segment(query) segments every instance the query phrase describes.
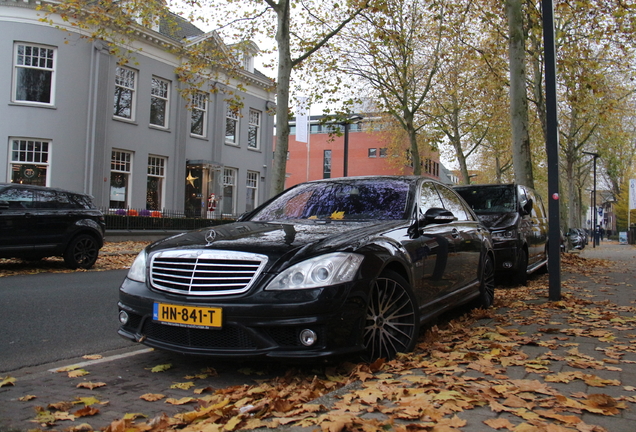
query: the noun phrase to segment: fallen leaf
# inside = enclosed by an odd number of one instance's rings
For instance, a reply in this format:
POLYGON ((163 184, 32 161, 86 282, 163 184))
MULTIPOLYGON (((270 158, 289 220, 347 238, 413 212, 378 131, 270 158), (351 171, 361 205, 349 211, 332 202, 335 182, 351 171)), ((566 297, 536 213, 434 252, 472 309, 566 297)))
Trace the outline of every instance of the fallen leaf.
POLYGON ((94 416, 95 415, 99 413, 99 409, 95 408, 91 406, 85 406, 85 407, 76 411, 75 411, 74 415, 78 417, 94 416))
POLYGON ((172 368, 172 364, 161 364, 163 365, 158 365, 151 368, 150 371, 154 373, 163 372, 172 368))
POLYGON ((148 393, 141 396, 140 395, 140 399, 142 399, 151 402, 160 400, 166 397, 162 394, 154 394, 148 393))
POLYGON ((106 383, 100 382, 94 382, 96 383, 90 382, 81 382, 83 383, 79 383, 76 387, 81 388, 87 388, 92 390, 95 388, 106 386, 106 383))
POLYGON ((26 395, 19 398, 17 399, 20 401, 29 401, 36 398, 36 396, 34 395, 26 395))
POLYGON ((68 372, 68 377, 73 378, 81 377, 89 374, 89 372, 83 369, 77 369, 68 372))
POLYGON ((0 387, 11 385, 14 386, 16 381, 16 379, 12 377, 8 376, 7 376, 1 381, 0 382, 0 387))
POLYGON ((190 382, 179 383, 175 383, 169 387, 172 389, 178 389, 187 390, 196 385, 194 383, 190 381, 190 382))

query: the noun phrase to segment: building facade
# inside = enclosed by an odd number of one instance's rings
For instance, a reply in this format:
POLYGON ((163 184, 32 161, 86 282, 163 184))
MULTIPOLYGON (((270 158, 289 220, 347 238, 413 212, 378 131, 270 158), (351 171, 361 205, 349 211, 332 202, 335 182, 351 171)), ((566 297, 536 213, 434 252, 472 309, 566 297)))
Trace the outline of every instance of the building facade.
MULTIPOLYGON (((412 175, 413 167, 399 162, 389 149, 386 136, 382 132, 382 125, 380 119, 360 116, 360 122, 347 125, 348 130, 345 135, 343 124, 321 122, 321 116, 310 116, 307 143, 296 141, 296 123, 291 121, 286 173, 287 175, 285 186, 289 187, 305 181, 345 176, 345 139, 347 148, 346 167, 346 176, 389 175, 412 175)), ((446 171, 440 163, 438 153, 432 152, 422 158, 422 175, 450 183, 446 175, 446 171)), ((401 157, 401 162, 408 159, 401 157)))
POLYGON ((0 70, 0 78, 5 85, 4 103, 0 103, 0 146, 0 181, 40 184, 93 194, 97 206, 113 210, 135 209, 145 212, 181 211, 190 216, 207 217, 239 214, 256 206, 266 198, 269 190, 268 172, 271 162, 274 119, 268 112, 273 108, 275 99, 272 80, 254 70, 248 60, 240 77, 205 83, 186 99, 181 93, 189 85, 179 80, 174 70, 184 62, 164 47, 170 45, 191 43, 217 37, 184 22, 179 34, 168 37, 159 26, 154 29, 139 26, 132 61, 122 65, 119 58, 112 54, 104 42, 85 39, 71 29, 65 32, 40 20, 44 14, 35 10, 40 1, 24 0, 19 2, 0 0, 0 54, 6 60, 0 70), (228 94, 238 95, 241 102, 238 107, 228 101, 228 94))

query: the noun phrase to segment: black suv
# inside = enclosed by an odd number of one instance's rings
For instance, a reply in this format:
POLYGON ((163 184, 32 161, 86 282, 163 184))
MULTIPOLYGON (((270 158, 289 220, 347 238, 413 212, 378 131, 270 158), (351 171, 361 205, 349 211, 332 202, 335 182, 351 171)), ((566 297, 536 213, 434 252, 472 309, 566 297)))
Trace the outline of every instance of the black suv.
POLYGON ((527 275, 539 269, 547 271, 548 259, 548 219, 541 198, 533 189, 526 186, 515 184, 493 184, 491 185, 478 185, 458 186, 454 188, 470 206, 482 222, 491 231, 496 263, 496 271, 499 276, 512 276, 512 282, 525 285, 527 281, 527 275))
POLYGON ((79 268, 87 269, 92 267, 97 259, 99 251, 103 244, 105 221, 102 212, 95 207, 90 196, 84 194, 46 187, 11 183, 0 185, 0 258, 20 258, 28 260, 36 260, 50 256, 62 256, 67 267, 72 269, 79 268))

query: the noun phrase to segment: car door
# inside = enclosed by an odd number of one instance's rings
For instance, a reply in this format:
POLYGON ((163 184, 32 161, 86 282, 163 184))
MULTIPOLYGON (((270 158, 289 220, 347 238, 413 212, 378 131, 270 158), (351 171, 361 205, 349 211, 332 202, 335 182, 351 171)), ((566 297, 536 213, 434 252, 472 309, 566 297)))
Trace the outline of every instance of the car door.
POLYGON ((63 244, 69 224, 71 223, 71 218, 68 207, 68 197, 66 197, 67 206, 64 205, 64 201, 65 194, 61 195, 56 190, 36 190, 34 198, 34 205, 37 210, 37 214, 33 216, 34 224, 34 229, 36 229, 38 234, 34 246, 36 251, 40 250, 45 253, 63 244))
POLYGON ((0 254, 7 257, 14 256, 13 254, 23 254, 32 252, 35 237, 35 233, 32 229, 31 218, 26 214, 32 212, 33 200, 33 195, 31 190, 17 186, 10 186, 0 191, 0 254))
POLYGON ((529 217, 531 226, 532 238, 528 240, 532 248, 529 259, 529 264, 534 264, 546 259, 545 248, 548 238, 548 225, 545 210, 541 199, 538 194, 532 190, 526 188, 526 193, 529 199, 532 199, 533 205, 529 217))
POLYGON ((416 236, 412 234, 411 249, 410 253, 414 264, 416 278, 414 285, 420 304, 429 306, 442 296, 444 292, 455 289, 460 277, 457 267, 457 234, 450 223, 424 223, 424 216, 430 209, 444 209, 444 205, 433 182, 423 181, 418 190, 418 200, 417 205, 420 222, 416 236))
POLYGON ((451 234, 454 241, 454 248, 455 252, 453 262, 457 282, 454 287, 449 287, 448 292, 463 288, 478 282, 482 244, 485 229, 456 192, 442 185, 436 185, 436 186, 441 197, 445 208, 455 214, 456 220, 450 223, 451 234))

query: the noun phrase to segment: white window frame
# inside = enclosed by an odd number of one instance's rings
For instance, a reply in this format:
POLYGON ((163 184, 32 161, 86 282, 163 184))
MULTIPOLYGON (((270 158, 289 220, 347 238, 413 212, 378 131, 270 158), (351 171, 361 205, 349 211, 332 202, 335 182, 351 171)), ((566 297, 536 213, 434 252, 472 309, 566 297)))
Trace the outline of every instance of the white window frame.
POLYGON ((234 110, 229 106, 227 106, 226 113, 225 139, 225 144, 238 145, 239 125, 239 114, 238 110, 234 110), (233 121, 234 125, 234 134, 233 139, 229 139, 227 134, 228 128, 228 123, 233 121))
POLYGON ((13 172, 14 166, 25 165, 34 165, 45 166, 46 171, 45 182, 45 186, 49 186, 50 172, 50 162, 51 140, 17 137, 11 137, 9 140, 9 167, 7 175, 7 181, 12 182, 13 172))
POLYGON ((122 66, 117 66, 115 70, 115 89, 113 109, 113 115, 115 118, 134 121, 135 119, 137 92, 137 80, 138 73, 136 70, 122 66), (118 92, 130 94, 130 111, 129 115, 122 115, 122 112, 118 110, 117 98, 118 92))
POLYGON ((208 107, 208 93, 204 92, 197 91, 192 95, 191 100, 190 132, 190 136, 201 137, 207 137, 208 107), (200 112, 202 116, 202 131, 200 135, 192 131, 193 123, 193 117, 196 112, 200 112))
POLYGON ((258 201, 259 181, 260 173, 255 171, 247 171, 246 176, 246 211, 251 211, 259 205, 258 201), (252 208, 248 208, 248 204, 250 204, 250 194, 253 194, 253 199, 252 208))
POLYGON ((32 104, 44 106, 53 106, 55 103, 56 85, 56 72, 57 48, 55 47, 37 44, 18 42, 14 42, 14 53, 13 62, 14 68, 13 72, 12 93, 12 102, 24 104, 32 104), (19 69, 32 69, 46 71, 50 71, 51 75, 50 82, 50 87, 49 102, 32 101, 25 99, 18 99, 18 81, 19 69), (31 50, 31 54, 27 56, 26 52, 20 53, 20 47, 24 47, 25 52, 29 47, 31 50), (46 57, 40 57, 41 50, 45 50, 46 57), (38 49, 38 55, 33 56, 33 49, 38 49), (37 60, 37 65, 33 66, 33 60, 37 60))
MULTIPOLYGON (((111 175, 114 173, 124 174, 127 180, 125 188, 126 187, 124 203, 124 208, 128 208, 130 205, 130 194, 132 182, 132 174, 133 152, 119 149, 112 149, 111 154, 111 167, 110 171, 111 175)), ((109 204, 111 200, 112 195, 109 195, 109 204)), ((112 194, 112 184, 110 192, 112 194)))
MULTIPOLYGON (((148 178, 153 178, 158 179, 161 185, 160 187, 159 198, 160 203, 158 209, 153 209, 150 211, 162 211, 160 210, 166 206, 164 206, 165 192, 165 171, 167 163, 167 158, 162 156, 148 155, 148 163, 147 174, 148 178)), ((148 188, 147 193, 148 195, 148 188)))
POLYGON ((254 109, 250 108, 248 122, 249 120, 248 129, 248 149, 256 150, 260 150, 260 138, 261 132, 262 112, 254 109), (254 136, 254 143, 251 142, 251 137, 254 136))
POLYGON ((169 123, 169 117, 170 95, 171 85, 170 81, 164 79, 156 76, 152 76, 151 87, 151 116, 149 122, 152 127, 167 128, 169 123), (153 123, 152 114, 152 108, 154 99, 164 102, 164 123, 162 124, 153 123))
POLYGON ((236 181, 238 173, 238 170, 234 168, 229 168, 225 167, 223 171, 223 186, 224 190, 223 194, 222 213, 229 215, 236 215, 237 182, 236 181), (230 205, 230 211, 227 211, 226 207, 227 203, 226 201, 228 198, 225 194, 225 187, 232 187, 232 193, 230 205))

